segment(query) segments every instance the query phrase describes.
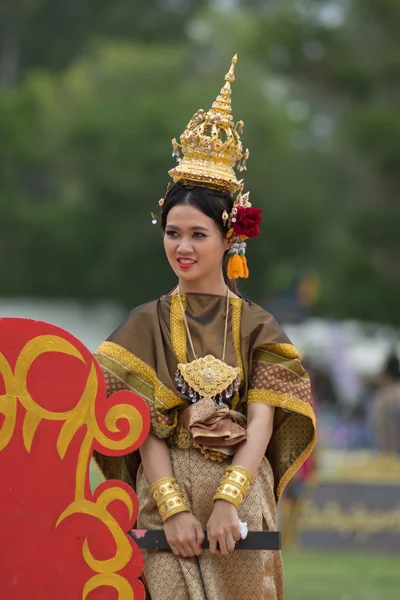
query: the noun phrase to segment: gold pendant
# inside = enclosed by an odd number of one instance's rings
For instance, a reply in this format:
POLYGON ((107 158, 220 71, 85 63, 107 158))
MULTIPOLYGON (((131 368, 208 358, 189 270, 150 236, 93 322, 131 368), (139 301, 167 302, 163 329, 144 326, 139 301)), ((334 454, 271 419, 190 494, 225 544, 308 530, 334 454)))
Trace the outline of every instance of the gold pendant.
POLYGON ((240 372, 239 368, 229 366, 224 362, 211 355, 196 359, 189 363, 179 363, 176 375, 176 381, 178 386, 183 394, 188 394, 193 403, 202 398, 207 397, 215 399, 219 396, 218 400, 222 404, 223 397, 230 398, 239 387, 240 383, 240 372))

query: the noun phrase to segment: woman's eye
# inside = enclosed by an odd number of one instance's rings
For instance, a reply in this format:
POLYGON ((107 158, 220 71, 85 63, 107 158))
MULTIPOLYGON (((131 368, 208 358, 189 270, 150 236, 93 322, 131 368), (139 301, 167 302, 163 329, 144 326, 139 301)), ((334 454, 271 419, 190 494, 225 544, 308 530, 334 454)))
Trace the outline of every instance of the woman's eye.
MULTIPOLYGON (((172 238, 175 238, 179 236, 178 232, 173 230, 166 230, 165 235, 172 238)), ((203 238, 207 236, 204 233, 200 232, 194 232, 193 235, 193 237, 198 238, 203 238)))

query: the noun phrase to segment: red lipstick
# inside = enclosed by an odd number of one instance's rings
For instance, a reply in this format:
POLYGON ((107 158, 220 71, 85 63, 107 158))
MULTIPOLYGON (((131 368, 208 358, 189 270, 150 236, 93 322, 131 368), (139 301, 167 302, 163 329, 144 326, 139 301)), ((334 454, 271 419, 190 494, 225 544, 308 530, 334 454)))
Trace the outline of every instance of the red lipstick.
POLYGON ((183 270, 188 270, 192 268, 195 265, 197 261, 194 260, 187 257, 178 257, 177 260, 179 267, 183 270), (189 261, 187 262, 184 261, 189 261))

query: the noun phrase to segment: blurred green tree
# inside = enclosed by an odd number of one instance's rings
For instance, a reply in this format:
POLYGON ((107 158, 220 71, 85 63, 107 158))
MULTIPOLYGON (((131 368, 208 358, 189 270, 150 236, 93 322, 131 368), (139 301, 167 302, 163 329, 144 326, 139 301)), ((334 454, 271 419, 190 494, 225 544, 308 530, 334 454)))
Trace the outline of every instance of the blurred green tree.
MULTIPOLYGON (((319 249, 325 253, 321 275, 323 291, 319 309, 326 314, 400 322, 396 300, 400 293, 400 203, 400 115, 398 108, 400 97, 400 46, 398 33, 400 25, 400 3, 396 0, 307 0, 264 3, 255 0, 241 3, 242 9, 256 14, 258 26, 246 47, 255 61, 274 73, 290 90, 290 95, 298 101, 287 106, 299 126, 298 134, 305 145, 325 141, 323 149, 345 174, 346 186, 343 179, 331 182, 336 198, 332 203, 329 217, 324 226, 331 243, 319 249)), ((317 259, 316 263, 321 272, 321 262, 317 259)))
POLYGON ((184 43, 186 35, 185 27, 200 5, 205 5, 201 0, 148 0, 144 2, 137 0, 120 0, 111 2, 106 0, 3 0, 0 10, 0 37, 4 41, 0 46, 0 82, 14 85, 18 78, 32 68, 43 68, 57 70, 64 68, 96 41, 109 39, 120 40, 133 40, 137 43, 164 43, 174 45, 184 43))
POLYGON ((303 0, 299 2, 216 2, 210 3, 168 2, 156 17, 151 18, 159 3, 151 2, 131 20, 129 14, 136 2, 95 3, 81 2, 80 33, 67 18, 62 28, 62 11, 78 10, 77 3, 19 0, 26 24, 24 77, 18 86, 5 85, 0 92, 0 241, 2 294, 65 296, 86 298, 111 297, 131 306, 161 294, 174 282, 163 256, 159 230, 150 224, 150 216, 169 179, 166 172, 171 168, 170 139, 180 134, 195 109, 209 107, 217 94, 234 50, 240 53, 233 99, 234 118, 245 120, 244 143, 252 150, 246 180, 254 205, 264 207, 263 236, 249 244, 250 277, 245 287, 257 302, 294 288, 303 273, 315 273, 320 283, 319 313, 331 316, 363 318, 399 324, 396 299, 400 291, 399 246, 399 124, 396 70, 399 48, 394 29, 396 3, 390 0, 378 2, 303 0), (43 34, 47 26, 52 30, 47 38, 43 34))

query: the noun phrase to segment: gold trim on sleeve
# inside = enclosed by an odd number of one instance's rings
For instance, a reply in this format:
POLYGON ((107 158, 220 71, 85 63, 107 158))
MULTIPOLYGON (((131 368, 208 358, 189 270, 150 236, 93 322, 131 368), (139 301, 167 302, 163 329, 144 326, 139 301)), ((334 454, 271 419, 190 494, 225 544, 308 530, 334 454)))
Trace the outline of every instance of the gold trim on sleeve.
POLYGON ((301 359, 300 355, 296 348, 290 343, 280 343, 276 344, 269 344, 258 347, 256 352, 264 351, 270 353, 279 355, 281 357, 292 359, 301 359))
POLYGON ((158 379, 155 370, 148 365, 136 356, 118 344, 106 341, 101 344, 95 354, 101 354, 118 362, 146 383, 151 385, 154 390, 154 396, 155 400, 168 409, 175 408, 182 405, 186 405, 185 401, 177 396, 158 379))
POLYGON ((261 403, 280 408, 287 411, 292 411, 307 417, 312 421, 313 427, 313 434, 309 444, 282 476, 277 487, 277 503, 287 484, 311 453, 316 443, 316 420, 312 405, 304 401, 298 399, 287 393, 268 390, 261 390, 251 389, 248 394, 248 403, 261 403))
POLYGON ((248 404, 255 403, 259 403, 281 408, 287 411, 293 411, 310 418, 315 425, 316 421, 313 409, 310 403, 296 398, 289 393, 270 390, 252 389, 248 393, 248 404))
POLYGON ((300 357, 295 349, 292 347, 294 351, 290 355, 286 348, 286 354, 278 354, 276 348, 279 346, 289 346, 286 344, 281 344, 283 345, 265 346, 257 349, 254 354, 253 360, 253 364, 258 364, 256 363, 271 365, 277 365, 282 369, 293 373, 298 376, 299 379, 309 382, 309 377, 301 362, 300 357), (283 357, 286 360, 282 360, 283 357))
POLYGON ((292 478, 311 453, 316 443, 317 438, 316 434, 315 423, 315 416, 313 420, 314 425, 313 436, 311 440, 305 449, 294 462, 287 470, 282 476, 279 482, 276 495, 277 497, 277 501, 278 503, 283 491, 287 484, 292 478))

